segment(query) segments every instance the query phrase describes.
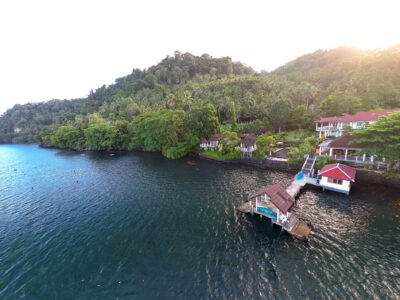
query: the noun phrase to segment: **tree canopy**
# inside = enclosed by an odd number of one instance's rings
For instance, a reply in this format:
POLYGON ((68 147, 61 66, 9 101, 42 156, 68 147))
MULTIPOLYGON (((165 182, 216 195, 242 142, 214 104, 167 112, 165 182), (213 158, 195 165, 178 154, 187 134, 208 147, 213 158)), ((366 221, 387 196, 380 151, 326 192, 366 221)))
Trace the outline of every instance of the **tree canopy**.
POLYGON ((386 158, 389 162, 400 161, 400 112, 396 112, 394 113, 389 113, 389 116, 379 116, 379 120, 372 124, 368 124, 363 130, 353 131, 352 135, 358 138, 351 143, 367 143, 367 146, 363 150, 365 153, 378 155, 381 158, 386 158))
POLYGON ((165 154, 174 152, 173 157, 186 151, 195 139, 209 138, 212 134, 218 132, 220 124, 230 123, 230 130, 240 130, 240 122, 251 122, 253 134, 290 129, 308 129, 314 120, 320 117, 366 110, 400 107, 400 66, 399 45, 378 51, 361 50, 356 48, 342 47, 326 51, 321 50, 302 56, 272 72, 257 73, 251 68, 228 57, 214 58, 207 54, 196 56, 189 53, 175 52, 173 56, 168 56, 159 63, 145 70, 133 69, 129 75, 116 79, 115 83, 92 90, 87 98, 71 100, 55 100, 34 104, 16 105, 0 116, 0 143, 13 143, 36 142, 48 145, 60 145, 97 149, 125 149, 137 144, 147 149, 157 149, 165 154), (162 142, 150 141, 146 136, 155 136, 148 131, 147 126, 156 126, 162 142), (161 125, 172 130, 172 134, 163 134, 161 125), (79 131, 80 137, 76 137, 76 131, 63 126, 73 126, 79 131), (67 144, 62 139, 69 135, 73 141, 67 144), (100 136, 107 137, 107 142, 96 138, 100 136))

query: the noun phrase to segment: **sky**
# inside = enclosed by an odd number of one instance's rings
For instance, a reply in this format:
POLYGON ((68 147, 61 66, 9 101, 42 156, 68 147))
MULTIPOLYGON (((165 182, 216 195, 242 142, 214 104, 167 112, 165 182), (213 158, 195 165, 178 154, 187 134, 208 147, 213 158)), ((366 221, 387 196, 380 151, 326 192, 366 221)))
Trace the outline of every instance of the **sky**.
POLYGON ((1 0, 0 5, 0 114, 17 104, 55 99, 68 99, 86 97, 91 89, 114 83, 115 79, 129 74, 135 68, 144 69, 156 64, 168 55, 173 55, 174 51, 189 52, 196 55, 207 53, 215 57, 229 56, 235 61, 241 61, 258 71, 265 70, 270 71, 304 54, 311 53, 318 49, 330 49, 344 45, 365 48, 383 48, 400 43, 399 22, 400 1, 315 0, 289 1, 250 0, 246 1, 224 0, 179 1, 175 0, 147 1, 60 0, 42 1, 1 0))

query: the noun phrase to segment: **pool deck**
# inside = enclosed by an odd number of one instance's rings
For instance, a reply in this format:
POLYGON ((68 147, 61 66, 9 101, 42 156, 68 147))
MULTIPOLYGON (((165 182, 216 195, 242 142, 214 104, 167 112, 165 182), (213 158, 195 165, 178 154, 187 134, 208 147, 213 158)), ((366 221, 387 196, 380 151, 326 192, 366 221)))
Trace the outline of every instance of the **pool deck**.
MULTIPOLYGON (((263 216, 269 218, 273 224, 275 224, 281 227, 290 234, 299 239, 308 239, 310 234, 311 234, 311 230, 309 226, 303 222, 298 219, 294 214, 289 213, 289 222, 283 223, 277 220, 271 218, 268 214, 258 211, 255 206, 255 201, 248 201, 241 204, 237 209, 239 212, 245 213, 258 214, 262 218, 263 216)), ((273 209, 269 205, 262 201, 259 201, 257 204, 258 207, 263 207, 269 209, 273 209)))

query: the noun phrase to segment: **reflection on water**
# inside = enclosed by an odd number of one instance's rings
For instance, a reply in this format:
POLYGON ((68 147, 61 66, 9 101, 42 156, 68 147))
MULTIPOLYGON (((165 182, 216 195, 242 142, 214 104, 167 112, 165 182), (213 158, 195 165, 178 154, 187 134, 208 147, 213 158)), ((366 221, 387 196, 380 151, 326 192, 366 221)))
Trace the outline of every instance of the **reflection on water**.
POLYGON ((0 151, 0 295, 2 299, 119 299, 152 298, 172 299, 187 298, 287 298, 291 299, 306 298, 314 299, 363 298, 395 299, 399 297, 400 259, 400 191, 374 186, 357 186, 348 197, 314 188, 307 189, 300 194, 294 211, 302 219, 313 223, 315 231, 309 244, 297 241, 266 220, 237 213, 235 208, 261 186, 277 183, 288 185, 294 175, 280 172, 261 170, 243 166, 229 166, 195 159, 195 166, 187 163, 188 159, 173 161, 151 153, 82 153, 43 149, 32 146, 2 145, 0 151))

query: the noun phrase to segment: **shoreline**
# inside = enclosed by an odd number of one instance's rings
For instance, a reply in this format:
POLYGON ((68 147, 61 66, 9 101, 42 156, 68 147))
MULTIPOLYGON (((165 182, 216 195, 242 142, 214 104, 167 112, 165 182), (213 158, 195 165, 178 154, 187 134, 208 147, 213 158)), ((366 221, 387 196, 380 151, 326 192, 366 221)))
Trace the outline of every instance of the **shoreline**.
MULTIPOLYGON (((288 172, 295 174, 301 169, 301 164, 290 164, 286 161, 272 160, 264 160, 253 158, 240 158, 222 159, 210 156, 203 153, 195 153, 186 157, 193 157, 225 164, 240 164, 263 169, 276 170, 288 172)), ((400 188, 400 178, 388 178, 385 174, 369 170, 357 168, 357 172, 355 186, 367 184, 381 185, 395 188, 400 188)), ((39 148, 67 150, 78 152, 86 152, 84 151, 93 152, 149 152, 139 149, 121 149, 117 150, 113 149, 99 150, 79 149, 59 148, 60 147, 41 145, 37 144, 39 148)))
MULTIPOLYGON (((295 174, 301 169, 301 165, 294 164, 290 164, 286 161, 264 160, 257 159, 253 158, 242 158, 222 159, 214 157, 201 153, 197 154, 198 158, 212 161, 220 163, 231 164, 243 164, 249 166, 258 167, 258 168, 275 170, 286 171, 295 174)), ((400 188, 400 178, 389 178, 384 174, 373 171, 362 169, 357 168, 356 183, 355 181, 354 186, 369 184, 380 185, 386 186, 394 188, 400 188)))

